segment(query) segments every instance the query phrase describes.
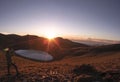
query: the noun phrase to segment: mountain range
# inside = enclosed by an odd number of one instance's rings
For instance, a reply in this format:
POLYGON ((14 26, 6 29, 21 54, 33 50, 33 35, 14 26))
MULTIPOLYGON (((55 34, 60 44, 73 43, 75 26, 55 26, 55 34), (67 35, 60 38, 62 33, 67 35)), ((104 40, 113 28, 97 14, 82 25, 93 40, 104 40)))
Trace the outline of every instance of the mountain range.
POLYGON ((59 59, 63 58, 67 56, 79 56, 89 53, 100 53, 105 52, 116 51, 120 51, 120 44, 112 44, 108 45, 96 46, 92 46, 81 43, 70 41, 72 40, 61 38, 63 37, 58 37, 51 40, 48 39, 43 37, 39 37, 34 35, 26 35, 22 36, 14 34, 10 34, 4 35, 6 34, 0 34, 0 49, 3 50, 5 48, 9 47, 15 49, 13 50, 24 49, 31 49, 44 51, 50 53, 54 58, 55 59, 59 59))

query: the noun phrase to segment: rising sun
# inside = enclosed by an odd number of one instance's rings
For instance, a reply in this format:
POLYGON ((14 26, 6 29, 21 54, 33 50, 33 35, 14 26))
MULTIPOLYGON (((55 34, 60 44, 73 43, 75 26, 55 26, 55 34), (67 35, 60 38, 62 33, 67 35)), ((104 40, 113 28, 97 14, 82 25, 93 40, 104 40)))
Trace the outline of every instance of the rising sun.
POLYGON ((57 35, 57 33, 53 31, 48 31, 45 33, 45 37, 49 39, 49 40, 54 39, 57 35))

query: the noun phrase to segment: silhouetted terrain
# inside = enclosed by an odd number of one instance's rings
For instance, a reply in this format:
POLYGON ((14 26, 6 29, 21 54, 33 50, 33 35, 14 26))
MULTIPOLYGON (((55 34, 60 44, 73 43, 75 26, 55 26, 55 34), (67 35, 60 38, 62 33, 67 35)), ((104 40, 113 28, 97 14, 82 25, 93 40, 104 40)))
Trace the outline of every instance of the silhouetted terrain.
POLYGON ((47 38, 35 36, 36 35, 29 35, 21 36, 14 34, 7 34, 9 35, 0 34, 0 48, 3 49, 7 47, 10 47, 14 49, 14 50, 23 49, 29 49, 40 50, 45 51, 53 55, 55 59, 60 59, 66 56, 78 56, 83 55, 89 53, 100 53, 109 52, 116 51, 120 51, 120 44, 102 45, 104 46, 89 46, 84 44, 73 42, 67 39, 64 39, 60 37, 58 37, 52 40, 48 40, 47 38))
POLYGON ((91 48, 91 52, 98 53, 111 52, 115 51, 113 52, 120 51, 120 44, 110 44, 112 45, 107 45, 96 47, 95 46, 92 50, 91 48))
POLYGON ((0 54, 0 82, 119 82, 120 80, 120 44, 115 44, 99 46, 89 46, 82 44, 73 42, 67 39, 59 38, 61 37, 56 38, 53 40, 49 41, 49 40, 45 38, 32 35, 21 36, 12 34, 8 35, 6 35, 0 34, 0 49, 1 47, 0 54), (6 63, 5 52, 2 50, 6 47, 11 47, 15 49, 33 49, 45 51, 53 55, 56 61, 48 62, 39 62, 23 58, 15 55, 12 59, 18 67, 19 70, 21 74, 17 77, 15 75, 15 70, 11 68, 11 72, 12 74, 11 76, 7 76, 7 68, 6 63))
POLYGON ((45 51, 53 55, 55 58, 56 60, 56 58, 59 59, 65 56, 68 51, 73 48, 82 47, 88 47, 87 45, 74 42, 71 41, 67 39, 64 39, 60 37, 55 38, 55 39, 50 41, 46 38, 40 37, 33 35, 29 35, 21 36, 13 34, 6 35, 2 34, 0 34, 0 48, 3 49, 7 47, 10 47, 14 49, 14 50, 21 49, 32 49, 45 51))

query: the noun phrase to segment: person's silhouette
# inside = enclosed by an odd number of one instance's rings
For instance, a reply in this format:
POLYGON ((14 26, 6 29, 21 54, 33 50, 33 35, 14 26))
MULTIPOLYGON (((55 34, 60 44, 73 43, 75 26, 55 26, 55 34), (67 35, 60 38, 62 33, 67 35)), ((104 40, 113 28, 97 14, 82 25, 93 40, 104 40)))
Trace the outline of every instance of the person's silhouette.
POLYGON ((6 53, 7 66, 8 75, 10 75, 10 67, 13 66, 14 67, 16 71, 16 75, 19 75, 19 72, 17 66, 12 62, 11 55, 12 57, 13 50, 9 48, 7 48, 5 49, 6 53))

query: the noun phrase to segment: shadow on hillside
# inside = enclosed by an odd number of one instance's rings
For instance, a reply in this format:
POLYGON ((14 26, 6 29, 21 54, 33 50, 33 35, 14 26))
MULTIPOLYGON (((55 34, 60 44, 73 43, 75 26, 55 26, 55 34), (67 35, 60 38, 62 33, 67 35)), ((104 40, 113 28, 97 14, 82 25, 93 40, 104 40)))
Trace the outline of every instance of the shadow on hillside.
POLYGON ((112 70, 112 71, 101 72, 95 69, 96 68, 88 64, 84 64, 80 66, 77 66, 74 68, 73 73, 76 74, 77 80, 77 82, 119 82, 120 80, 120 70, 116 71, 112 70))

